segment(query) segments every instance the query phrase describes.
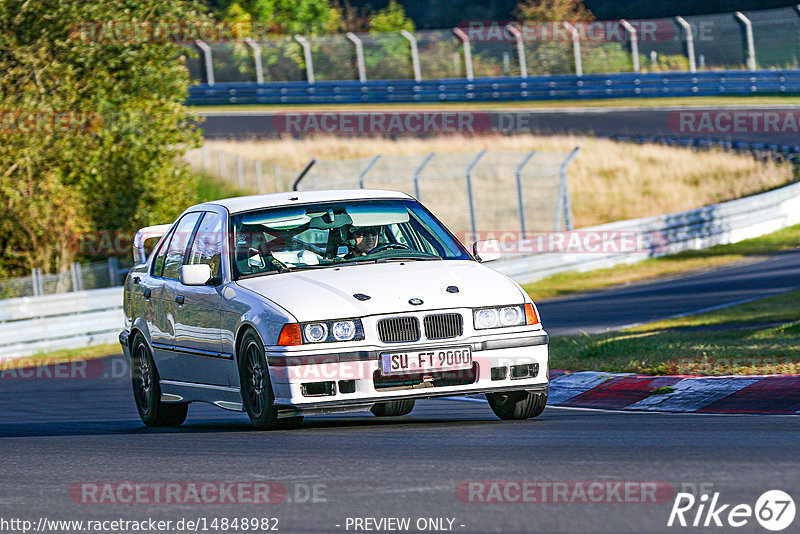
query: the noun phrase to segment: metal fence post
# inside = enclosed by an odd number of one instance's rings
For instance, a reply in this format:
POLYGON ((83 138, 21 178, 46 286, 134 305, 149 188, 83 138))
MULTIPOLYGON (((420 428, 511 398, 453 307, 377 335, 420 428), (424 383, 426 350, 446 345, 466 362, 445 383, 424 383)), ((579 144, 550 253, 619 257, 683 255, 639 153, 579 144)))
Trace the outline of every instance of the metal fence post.
POLYGON ((259 194, 263 193, 262 180, 262 164, 261 160, 256 160, 255 163, 256 181, 257 191, 259 194))
POLYGON ((244 164, 242 156, 237 156, 237 174, 238 184, 241 189, 245 188, 244 187, 244 164))
POLYGON ((218 151, 219 176, 221 180, 225 178, 225 156, 223 151, 218 151))
POLYGON ((347 32, 346 36, 350 41, 354 43, 356 52, 356 58, 358 74, 360 82, 363 83, 367 80, 366 76, 365 61, 364 59, 363 44, 360 38, 352 32, 347 32))
POLYGON ((749 70, 757 70, 752 23, 742 12, 738 11, 734 15, 744 24, 746 37, 747 53, 747 58, 746 63, 749 70))
POLYGON ((696 63, 694 45, 692 27, 683 17, 677 16, 675 20, 684 30, 686 37, 687 54, 690 66, 690 72, 696 72, 696 63))
POLYGON ((577 155, 581 147, 576 147, 565 159, 561 164, 559 168, 560 181, 559 186, 559 194, 557 204, 557 210, 555 224, 555 231, 560 230, 560 221, 563 214, 565 226, 565 230, 569 231, 573 230, 572 212, 570 195, 569 194, 567 168, 577 155))
POLYGON ((474 238, 477 235, 477 231, 475 210, 472 183, 472 172, 482 157, 486 154, 487 150, 481 150, 467 168, 465 174, 467 189, 469 206, 471 230, 474 238))
POLYGON ((430 161, 435 155, 435 153, 429 153, 424 159, 422 163, 416 168, 413 174, 413 180, 415 195, 414 195, 417 200, 421 199, 419 184, 419 177, 422 171, 430 161))
POLYGON ((82 286, 79 271, 80 268, 78 262, 73 262, 70 266, 70 273, 71 275, 73 292, 82 290, 82 286))
POLYGON ((206 72, 206 79, 207 85, 211 86, 215 85, 215 80, 213 63, 212 56, 212 51, 208 44, 201 40, 196 40, 195 44, 200 48, 204 55, 204 59, 206 72))
POLYGON ((474 78, 471 49, 469 37, 462 29, 457 27, 453 29, 456 36, 462 41, 463 45, 466 76, 467 80, 472 81, 474 78))
POLYGON ((365 188, 364 184, 365 178, 368 173, 381 157, 381 155, 376 155, 369 161, 365 167, 360 173, 358 177, 359 183, 359 188, 365 188))
POLYGON ((527 66, 524 46, 523 35, 519 28, 510 23, 505 26, 511 34, 515 38, 516 42, 520 72, 520 76, 524 78, 528 77, 527 70, 527 66))
POLYGON ((245 42, 253 49, 253 55, 255 64, 256 80, 258 84, 262 84, 264 82, 263 73, 263 66, 261 60, 261 54, 260 45, 250 37, 246 37, 245 42))
POLYGON ((623 27, 627 30, 630 35, 631 43, 631 50, 633 62, 633 68, 634 72, 640 72, 640 67, 638 47, 638 35, 636 29, 625 19, 621 19, 620 22, 623 27))
POLYGON ((206 145, 202 145, 201 149, 201 161, 202 167, 204 171, 207 171, 209 166, 208 157, 208 149, 206 145))
POLYGON ((311 84, 315 84, 315 77, 314 72, 312 55, 311 48, 309 41, 300 35, 296 34, 293 38, 302 46, 304 54, 304 60, 306 67, 307 81, 311 84))
POLYGON ((109 257, 108 260, 109 277, 110 281, 110 287, 116 286, 118 285, 119 265, 118 259, 115 257, 109 257))
POLYGON ((415 81, 419 82, 422 79, 420 65, 417 39, 412 33, 404 29, 400 31, 400 34, 409 41, 411 53, 412 65, 414 77, 415 81))
POLYGON ((524 168, 530 160, 536 153, 536 151, 530 151, 523 159, 521 163, 517 167, 515 171, 515 176, 517 191, 518 208, 520 220, 520 227, 523 238, 526 231, 526 222, 522 189, 521 174, 524 168))
POLYGON ((580 44, 580 36, 577 28, 568 22, 563 22, 563 24, 571 34, 572 38, 574 59, 576 74, 578 76, 583 76, 582 60, 580 44))
POLYGON ((31 271, 31 282, 33 294, 33 296, 39 296, 40 294, 37 278, 37 272, 40 270, 37 268, 33 268, 31 271))

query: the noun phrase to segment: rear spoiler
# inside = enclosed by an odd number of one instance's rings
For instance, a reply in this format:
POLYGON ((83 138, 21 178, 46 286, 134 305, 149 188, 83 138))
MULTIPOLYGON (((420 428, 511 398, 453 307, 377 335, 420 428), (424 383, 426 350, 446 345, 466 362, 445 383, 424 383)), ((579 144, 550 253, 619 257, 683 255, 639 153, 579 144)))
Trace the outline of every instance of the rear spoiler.
POLYGON ((142 228, 137 232, 133 241, 133 250, 134 260, 137 264, 141 264, 147 262, 147 256, 144 247, 146 239, 161 238, 169 231, 172 226, 171 224, 162 224, 164 225, 159 225, 142 228))

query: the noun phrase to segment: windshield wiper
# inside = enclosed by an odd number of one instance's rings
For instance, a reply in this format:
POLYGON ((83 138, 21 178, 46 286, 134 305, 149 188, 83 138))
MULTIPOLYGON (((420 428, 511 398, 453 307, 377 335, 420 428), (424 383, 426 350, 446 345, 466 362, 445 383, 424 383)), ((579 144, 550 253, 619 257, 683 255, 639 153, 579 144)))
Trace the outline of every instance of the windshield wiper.
POLYGON ((391 261, 426 261, 439 260, 443 259, 439 257, 425 256, 392 256, 390 257, 379 258, 375 260, 375 263, 383 263, 391 261))

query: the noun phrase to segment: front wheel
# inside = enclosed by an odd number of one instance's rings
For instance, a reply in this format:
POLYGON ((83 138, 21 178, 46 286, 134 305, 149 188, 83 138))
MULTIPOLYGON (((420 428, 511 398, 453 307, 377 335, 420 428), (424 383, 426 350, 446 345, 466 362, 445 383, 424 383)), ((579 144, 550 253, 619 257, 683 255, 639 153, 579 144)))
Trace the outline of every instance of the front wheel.
POLYGON ((277 426, 277 419, 274 407, 274 395, 272 390, 262 342, 257 334, 249 329, 244 335, 240 344, 239 357, 240 380, 243 403, 246 411, 253 426, 258 429, 270 429, 277 426))
POLYGON ((141 333, 137 333, 133 339, 132 350, 132 362, 131 371, 133 392, 137 410, 143 422, 148 426, 179 426, 186 420, 188 409, 188 403, 165 403, 161 401, 161 392, 159 382, 159 375, 147 343, 141 333))
POLYGON ((503 420, 519 420, 532 418, 536 417, 542 413, 546 405, 548 396, 548 392, 536 392, 517 391, 505 393, 487 393, 486 398, 492 410, 496 416, 503 420))
POLYGON ((375 416, 382 417, 390 417, 403 416, 408 414, 413 410, 415 403, 415 399, 409 400, 393 401, 378 403, 372 406, 371 411, 375 416))

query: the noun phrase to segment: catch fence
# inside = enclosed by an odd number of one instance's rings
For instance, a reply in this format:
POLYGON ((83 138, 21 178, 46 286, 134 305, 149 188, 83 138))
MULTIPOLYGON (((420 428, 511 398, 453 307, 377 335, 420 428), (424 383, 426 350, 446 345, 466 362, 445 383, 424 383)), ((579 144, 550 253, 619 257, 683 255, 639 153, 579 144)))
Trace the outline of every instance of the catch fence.
POLYGON ((218 83, 241 82, 299 82, 399 80, 466 79, 552 75, 720 70, 794 69, 800 68, 800 7, 645 20, 534 23, 522 21, 472 21, 453 29, 311 36, 283 36, 209 43, 196 41, 188 45, 196 51, 187 58, 190 74, 199 82, 210 87, 218 83))
POLYGON ((298 190, 319 189, 388 189, 406 192, 420 200, 450 228, 458 234, 515 231, 542 231, 572 229, 572 216, 566 169, 578 152, 577 148, 568 154, 533 151, 501 151, 485 150, 475 153, 434 153, 410 155, 378 155, 368 158, 337 161, 316 161, 296 185, 298 190))

